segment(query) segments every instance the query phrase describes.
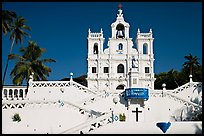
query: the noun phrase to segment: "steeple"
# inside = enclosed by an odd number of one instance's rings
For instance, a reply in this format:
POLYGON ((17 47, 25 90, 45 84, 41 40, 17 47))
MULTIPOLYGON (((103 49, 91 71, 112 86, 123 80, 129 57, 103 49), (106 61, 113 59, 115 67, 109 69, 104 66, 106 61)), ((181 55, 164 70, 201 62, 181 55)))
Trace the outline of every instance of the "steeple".
POLYGON ((112 38, 118 39, 119 38, 123 39, 128 38, 129 38, 129 29, 130 25, 126 22, 125 22, 122 12, 122 6, 120 3, 118 6, 118 12, 117 17, 115 22, 111 24, 112 32, 112 38))

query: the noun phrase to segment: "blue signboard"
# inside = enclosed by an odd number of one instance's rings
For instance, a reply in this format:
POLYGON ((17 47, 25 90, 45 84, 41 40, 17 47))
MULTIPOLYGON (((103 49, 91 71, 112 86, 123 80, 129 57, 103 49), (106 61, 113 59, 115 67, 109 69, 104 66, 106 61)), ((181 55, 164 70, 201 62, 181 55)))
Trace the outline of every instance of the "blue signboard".
POLYGON ((132 99, 136 98, 136 99, 140 98, 146 100, 148 100, 149 99, 148 90, 147 88, 129 88, 125 89, 125 99, 127 100, 128 99, 132 99))

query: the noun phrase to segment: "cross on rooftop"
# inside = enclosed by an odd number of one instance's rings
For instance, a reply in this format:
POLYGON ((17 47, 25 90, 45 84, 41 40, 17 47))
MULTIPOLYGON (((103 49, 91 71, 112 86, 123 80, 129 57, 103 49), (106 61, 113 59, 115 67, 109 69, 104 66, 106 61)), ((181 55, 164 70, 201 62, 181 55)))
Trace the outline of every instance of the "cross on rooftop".
POLYGON ((122 4, 119 4, 118 7, 120 10, 122 8, 122 4))

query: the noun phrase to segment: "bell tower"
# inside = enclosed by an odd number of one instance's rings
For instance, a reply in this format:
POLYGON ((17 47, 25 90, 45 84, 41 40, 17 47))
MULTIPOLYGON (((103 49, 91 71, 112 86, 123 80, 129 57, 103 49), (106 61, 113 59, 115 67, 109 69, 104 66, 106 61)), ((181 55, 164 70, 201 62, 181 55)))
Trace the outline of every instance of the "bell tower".
POLYGON ((137 48, 139 55, 139 59, 138 57, 139 63, 139 71, 141 74, 141 78, 140 80, 142 84, 140 85, 147 87, 151 89, 154 89, 154 82, 156 79, 154 77, 154 61, 153 46, 153 39, 154 41, 152 30, 151 28, 148 33, 141 33, 139 28, 138 28, 136 40, 137 48))
POLYGON ((130 25, 124 21, 124 18, 122 12, 122 6, 120 3, 118 6, 119 9, 118 10, 117 19, 116 17, 116 22, 112 23, 111 27, 112 29, 112 38, 117 38, 115 39, 120 38, 129 38, 129 29, 130 25))
POLYGON ((99 54, 103 54, 103 45, 105 37, 104 39, 103 34, 102 28, 101 31, 98 33, 92 33, 90 29, 88 31, 88 39, 87 37, 88 41, 88 54, 93 55, 93 54, 95 55, 99 54))

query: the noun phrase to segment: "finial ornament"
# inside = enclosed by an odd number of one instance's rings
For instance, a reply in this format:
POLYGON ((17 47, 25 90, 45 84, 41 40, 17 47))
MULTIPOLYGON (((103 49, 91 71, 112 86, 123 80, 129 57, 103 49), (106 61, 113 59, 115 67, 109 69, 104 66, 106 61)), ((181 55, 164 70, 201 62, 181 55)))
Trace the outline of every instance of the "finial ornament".
POLYGON ((120 9, 122 9, 122 4, 119 4, 118 7, 120 9))
POLYGON ((190 83, 194 82, 193 81, 192 79, 192 75, 190 73, 189 77, 190 79, 190 83))
POLYGON ((164 83, 162 84, 163 90, 166 90, 166 84, 164 83))
POLYGON ((72 79, 73 73, 71 71, 70 76, 70 81, 73 81, 73 77, 72 79))
POLYGON ((122 8, 121 10, 122 6, 120 3, 118 6, 119 10, 118 8, 119 16, 122 16, 122 8))
POLYGON ((152 30, 151 27, 149 32, 152 33, 152 30))
POLYGON ((138 28, 137 32, 140 33, 140 29, 138 28))
POLYGON ((33 71, 29 77, 29 81, 28 81, 30 85, 31 83, 32 82, 33 82, 34 77, 34 73, 33 71))

